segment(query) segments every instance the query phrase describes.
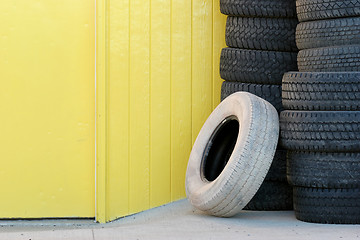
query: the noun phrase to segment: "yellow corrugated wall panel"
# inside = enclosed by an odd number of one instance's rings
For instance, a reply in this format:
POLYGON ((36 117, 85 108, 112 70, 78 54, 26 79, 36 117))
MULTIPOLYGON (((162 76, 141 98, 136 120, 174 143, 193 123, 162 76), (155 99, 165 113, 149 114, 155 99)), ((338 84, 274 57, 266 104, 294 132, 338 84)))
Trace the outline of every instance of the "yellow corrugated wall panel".
POLYGON ((191 72, 192 68, 192 33, 192 6, 191 1, 172 0, 171 17, 171 160, 171 200, 177 200, 184 197, 185 191, 184 186, 184 179, 187 161, 191 148, 191 134, 192 128, 191 124, 192 108, 191 104, 192 92, 192 76, 191 72))
POLYGON ((80 217, 95 217, 95 211, 95 107, 95 49, 95 1, 81 0, 77 1, 69 0, 58 1, 38 0, 13 0, 11 1, 0 1, 0 73, 1 85, 0 92, 1 132, 0 145, 1 164, 0 175, 0 218, 80 217))
POLYGON ((104 188, 106 207, 98 210, 105 212, 98 221, 107 221, 185 197, 185 172, 192 145, 202 125, 215 106, 219 103, 221 80, 219 74, 219 60, 221 48, 225 46, 224 40, 225 18, 219 11, 219 2, 215 0, 194 0, 190 1, 176 0, 97 0, 108 2, 109 10, 106 60, 108 64, 108 76, 103 75, 107 83, 107 135, 106 154, 104 155, 106 179, 104 188))
POLYGON ((150 0, 131 0, 130 3, 130 81, 130 100, 129 104, 130 110, 130 121, 129 125, 130 131, 130 137, 129 141, 130 147, 130 154, 129 158, 130 162, 129 175, 129 209, 130 213, 138 212, 149 208, 150 147, 150 58, 150 0))
POLYGON ((213 23, 212 0, 193 0, 192 21, 192 98, 192 142, 193 144, 203 124, 212 111, 212 97, 213 80, 212 76, 213 62, 213 28, 212 30, 213 23))
POLYGON ((109 27, 111 31, 109 35, 109 84, 109 111, 108 115, 109 121, 108 142, 108 154, 110 160, 108 165, 107 174, 107 189, 108 193, 107 200, 108 211, 111 215, 112 219, 125 215, 129 213, 129 147, 130 131, 129 127, 130 113, 130 60, 130 31, 129 19, 130 13, 129 11, 130 5, 129 1, 116 0, 112 0, 109 9, 110 14, 109 19, 109 27))
POLYGON ((170 1, 166 0, 151 0, 150 13, 150 23, 151 27, 150 38, 150 116, 150 207, 155 207, 161 205, 170 201, 171 180, 170 171, 171 162, 170 160, 171 152, 170 138, 171 126, 170 106, 171 86, 170 75, 171 71, 170 66, 170 15, 171 11, 170 6, 170 1))

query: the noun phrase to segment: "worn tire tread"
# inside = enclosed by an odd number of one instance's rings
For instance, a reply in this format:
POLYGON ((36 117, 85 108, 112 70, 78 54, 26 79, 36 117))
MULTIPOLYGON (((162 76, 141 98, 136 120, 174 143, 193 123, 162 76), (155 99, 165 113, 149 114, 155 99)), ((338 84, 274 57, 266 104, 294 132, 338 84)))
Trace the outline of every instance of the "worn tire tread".
POLYGON ((360 188, 352 189, 337 189, 315 188, 294 187, 294 209, 296 218, 302 221, 315 223, 338 224, 360 224, 360 188))
POLYGON ((298 50, 295 41, 295 30, 298 23, 296 18, 289 19, 285 18, 251 18, 228 16, 226 26, 225 39, 228 47, 259 50, 282 51, 291 51, 295 52, 298 50))
POLYGON ((280 113, 280 145, 286 149, 291 150, 321 151, 328 152, 360 152, 360 111, 291 111, 287 110, 280 113))
POLYGON ((282 85, 282 101, 285 109, 290 110, 296 110, 335 111, 360 111, 360 72, 289 72, 284 75, 282 85))
POLYGON ((297 25, 296 32, 296 43, 298 48, 301 49, 317 48, 334 46, 345 45, 349 45, 360 44, 360 17, 354 17, 350 18, 345 18, 322 20, 317 21, 303 22, 297 25))

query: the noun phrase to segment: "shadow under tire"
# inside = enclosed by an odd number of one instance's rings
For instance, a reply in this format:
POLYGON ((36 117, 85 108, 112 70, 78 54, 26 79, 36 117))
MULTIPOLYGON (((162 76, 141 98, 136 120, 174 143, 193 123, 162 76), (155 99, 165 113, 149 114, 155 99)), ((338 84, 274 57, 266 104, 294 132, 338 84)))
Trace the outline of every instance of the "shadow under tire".
POLYGON ((192 149, 189 159, 185 179, 186 195, 193 206, 211 215, 222 217, 230 217, 240 212, 253 197, 264 180, 272 162, 276 148, 279 131, 278 120, 278 113, 270 103, 252 94, 244 92, 239 92, 230 96, 222 102, 218 106, 211 114, 202 127, 192 149))

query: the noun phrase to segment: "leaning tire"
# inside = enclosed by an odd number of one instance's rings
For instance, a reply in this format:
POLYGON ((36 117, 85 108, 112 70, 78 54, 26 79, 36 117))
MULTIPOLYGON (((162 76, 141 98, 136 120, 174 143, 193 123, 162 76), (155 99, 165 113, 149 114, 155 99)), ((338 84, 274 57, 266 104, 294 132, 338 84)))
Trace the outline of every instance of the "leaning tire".
POLYGON ((199 133, 191 152, 186 173, 186 179, 185 183, 187 196, 191 204, 197 208, 211 215, 223 217, 230 217, 240 212, 256 193, 263 181, 270 167, 276 148, 278 136, 278 114, 274 107, 266 101, 250 93, 240 92, 232 95, 219 104, 206 121, 199 133))
POLYGON ((237 82, 261 84, 268 84, 281 85, 282 77, 285 72, 293 71, 297 71, 297 53, 293 52, 264 51, 260 50, 252 50, 232 48, 223 48, 221 52, 220 63, 220 72, 221 78, 228 81, 237 82))
POLYGON ((220 0, 220 9, 223 14, 228 15, 236 16, 259 17, 273 17, 296 18, 296 9, 295 0, 256 0, 258 1, 250 0, 220 0))
POLYGON ((321 188, 360 188, 360 153, 336 153, 332 152, 330 153, 322 152, 288 151, 287 158, 287 174, 288 180, 291 185, 297 186, 321 188))
POLYGON ((332 189, 312 188, 294 187, 294 205, 295 215, 298 220, 316 223, 339 224, 360 224, 360 189, 332 189))
POLYGON ((340 46, 319 48, 309 49, 299 51, 298 56, 298 65, 299 71, 304 72, 335 72, 356 71, 360 71, 360 45, 349 45, 347 46, 340 46))
POLYGON ((251 84, 236 82, 226 82, 226 81, 222 83, 221 92, 221 100, 223 100, 227 97, 236 92, 242 91, 251 93, 255 95, 264 99, 272 104, 276 109, 279 112, 283 110, 281 98, 281 85, 275 85, 255 84, 251 84))
POLYGON ((304 22, 302 21, 307 21, 325 19, 339 18, 346 17, 356 16, 360 15, 360 0, 296 0, 296 6, 297 14, 299 21, 304 22))
POLYGON ((289 72, 284 75, 282 87, 282 102, 285 109, 292 110, 304 110, 327 111, 360 111, 360 72, 328 72, 324 73, 320 72, 289 72))
POLYGON ((360 111, 283 111, 280 115, 280 126, 281 128, 280 145, 286 149, 291 150, 319 151, 330 152, 360 152, 360 111))
POLYGON ((246 18, 229 16, 227 19, 225 37, 227 46, 231 47, 249 49, 258 50, 281 51, 297 51, 295 40, 295 30, 298 23, 297 19, 273 18, 246 18))
POLYGON ((345 45, 349 45, 360 44, 360 17, 356 17, 352 18, 344 18, 324 20, 317 21, 305 22, 298 24, 296 30, 296 43, 298 48, 301 49, 317 48, 334 46, 345 45))

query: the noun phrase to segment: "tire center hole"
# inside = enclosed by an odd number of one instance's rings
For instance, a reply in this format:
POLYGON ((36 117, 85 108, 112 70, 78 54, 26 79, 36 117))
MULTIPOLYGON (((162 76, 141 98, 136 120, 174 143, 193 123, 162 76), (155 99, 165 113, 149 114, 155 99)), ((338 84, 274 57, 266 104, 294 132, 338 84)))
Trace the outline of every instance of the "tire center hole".
POLYGON ((211 136, 205 148, 202 160, 201 173, 202 178, 208 181, 213 181, 218 177, 225 167, 230 158, 235 146, 239 132, 239 124, 238 119, 234 116, 230 116, 221 122, 217 127, 211 136))

